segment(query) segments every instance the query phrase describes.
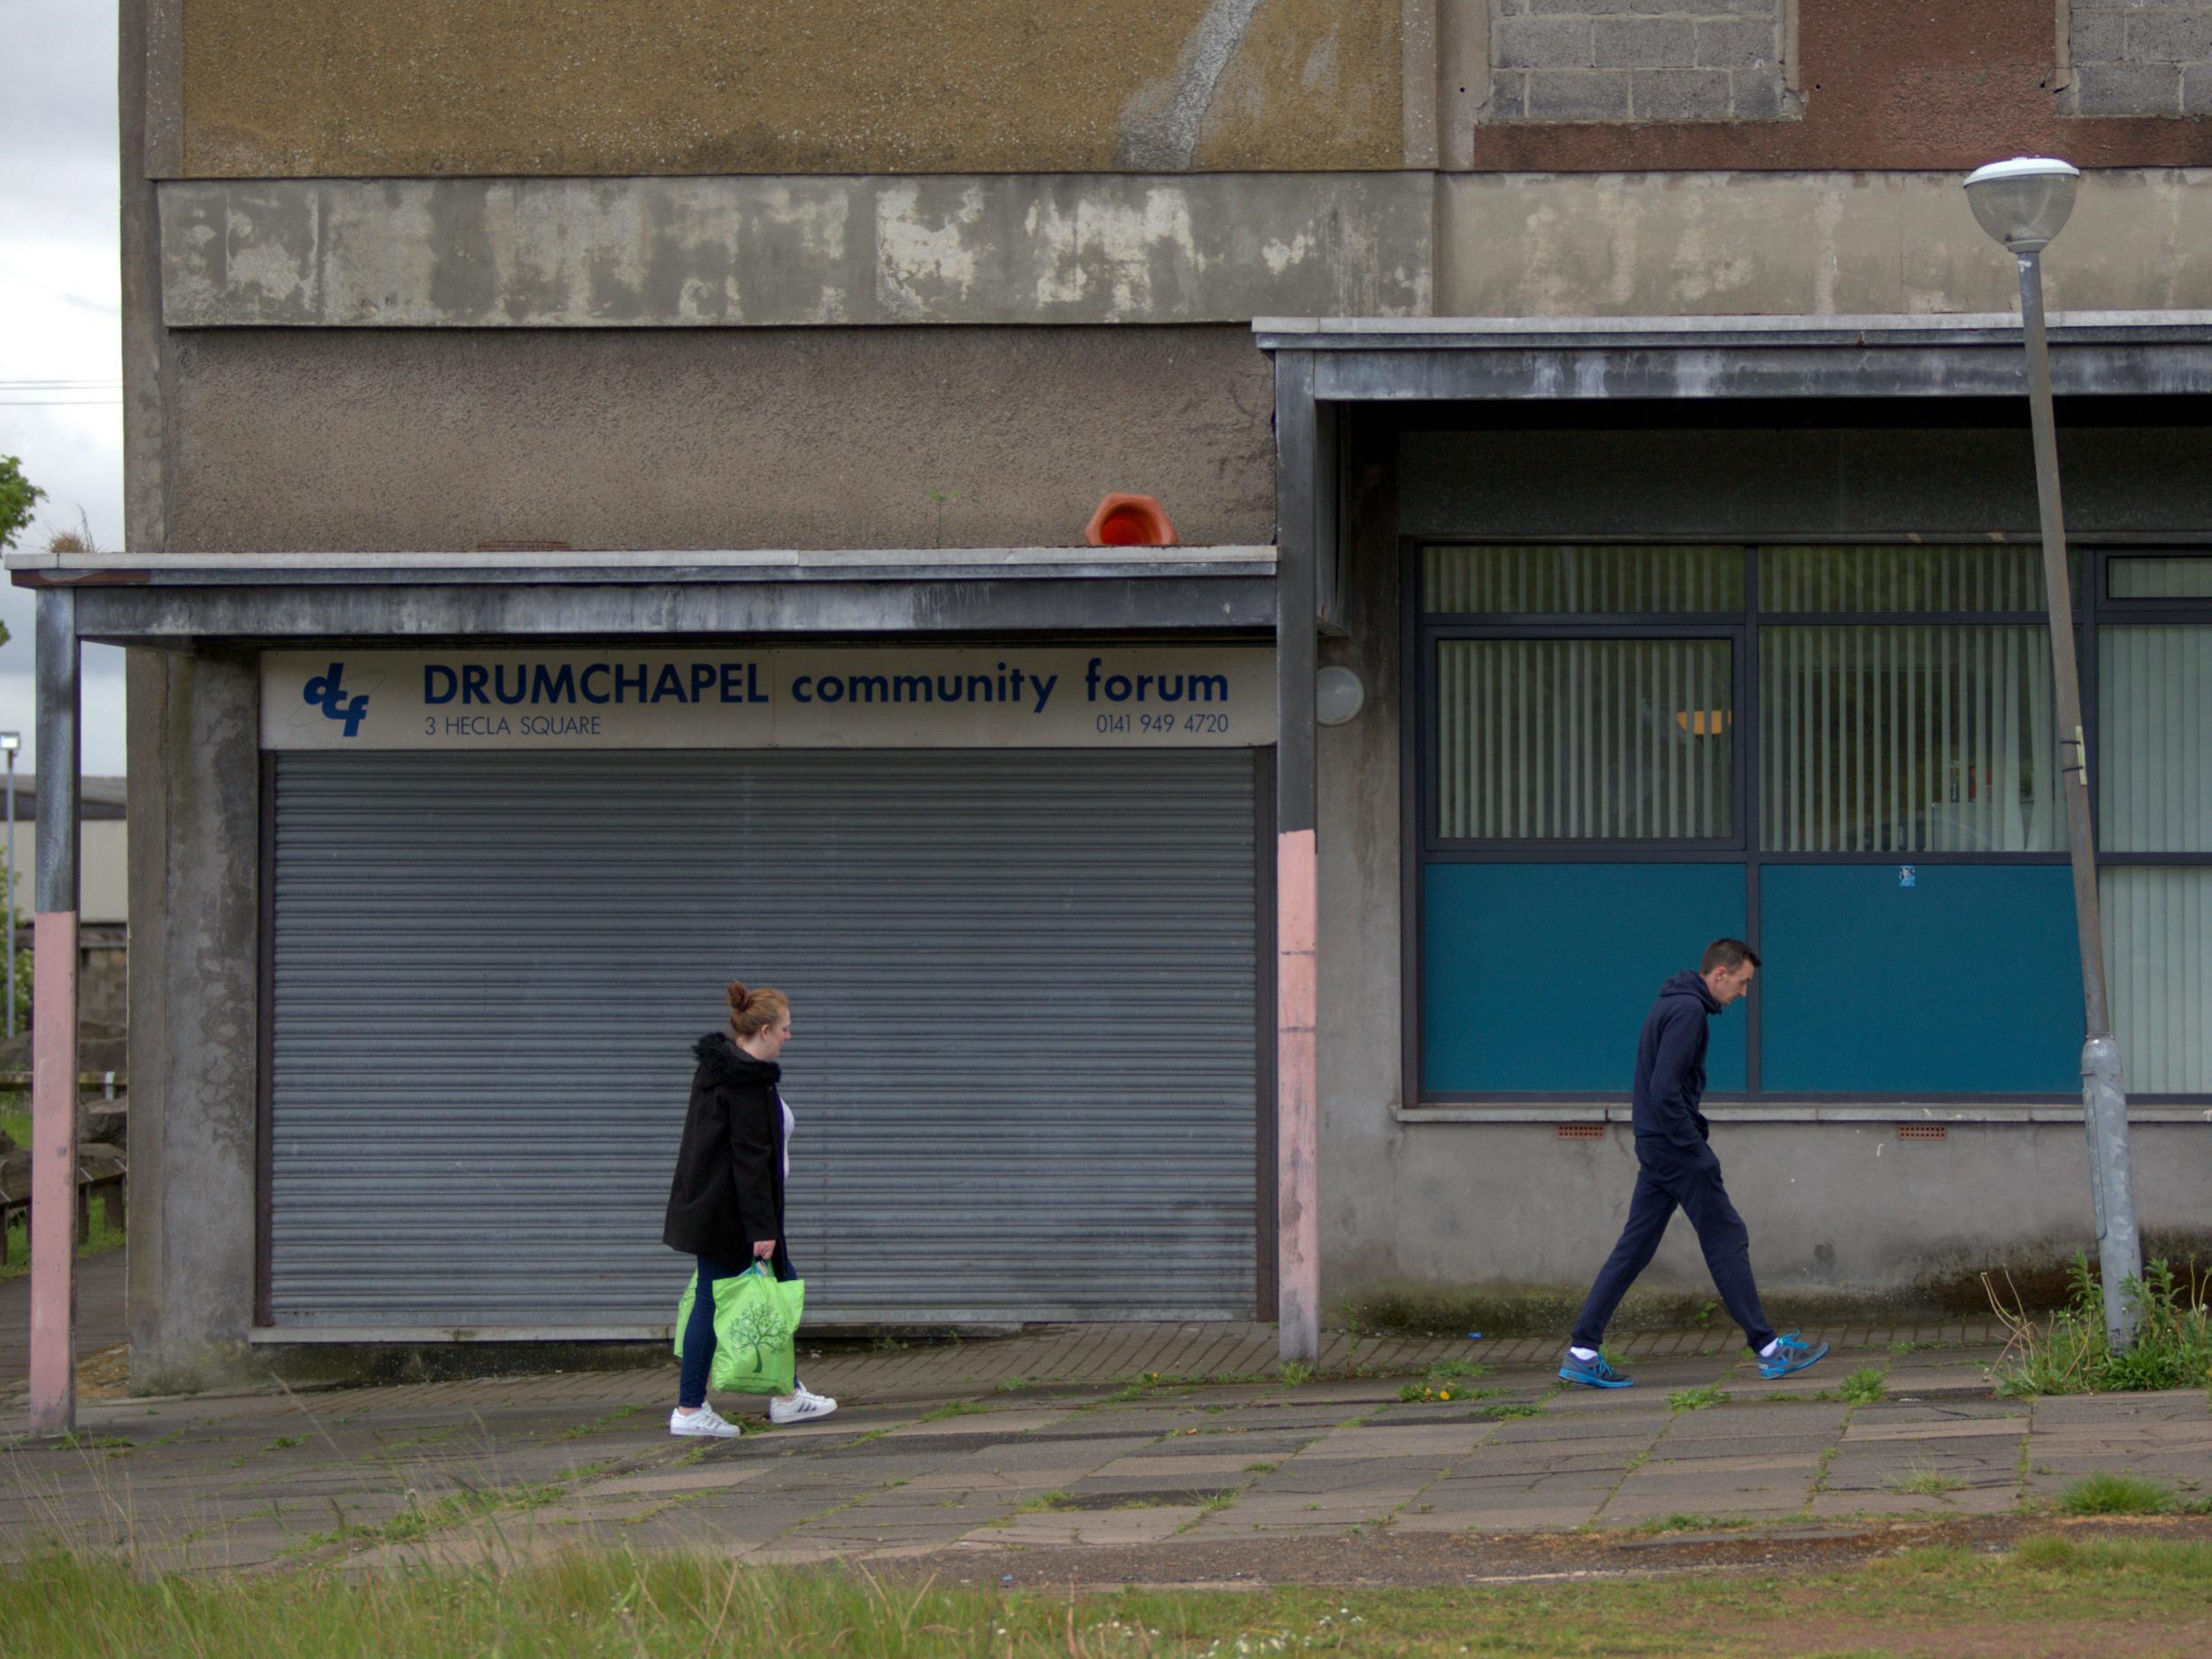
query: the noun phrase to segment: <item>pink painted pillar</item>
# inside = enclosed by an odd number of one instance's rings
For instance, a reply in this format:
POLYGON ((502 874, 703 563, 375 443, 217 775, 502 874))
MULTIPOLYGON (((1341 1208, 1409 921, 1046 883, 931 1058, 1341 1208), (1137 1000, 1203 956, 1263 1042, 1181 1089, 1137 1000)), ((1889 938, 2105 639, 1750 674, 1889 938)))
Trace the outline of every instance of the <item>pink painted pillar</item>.
POLYGON ((1317 568, 1325 545, 1333 541, 1333 426, 1324 426, 1315 398, 1313 353, 1285 350, 1275 357, 1275 392, 1278 467, 1276 832, 1278 1041, 1276 1091, 1279 1354, 1282 1362, 1312 1363, 1319 1355, 1320 1266, 1318 1251, 1317 898, 1316 752, 1317 568))
POLYGON ((58 1434, 73 1428, 74 1417, 73 1290, 76 1171, 78 914, 73 911, 35 915, 35 953, 31 1256, 30 1417, 34 1434, 58 1434))
POLYGON ((73 1290, 77 1094, 77 992, 80 890, 77 864, 80 793, 80 664, 73 592, 65 588, 40 587, 36 611, 36 826, 34 920, 33 1110, 29 1414, 33 1433, 58 1434, 74 1426, 73 1290))
POLYGON ((1310 828, 1281 833, 1276 841, 1278 1029, 1277 1094, 1279 1352, 1283 1360, 1312 1363, 1319 1348, 1317 1182, 1317 875, 1315 832, 1310 828))

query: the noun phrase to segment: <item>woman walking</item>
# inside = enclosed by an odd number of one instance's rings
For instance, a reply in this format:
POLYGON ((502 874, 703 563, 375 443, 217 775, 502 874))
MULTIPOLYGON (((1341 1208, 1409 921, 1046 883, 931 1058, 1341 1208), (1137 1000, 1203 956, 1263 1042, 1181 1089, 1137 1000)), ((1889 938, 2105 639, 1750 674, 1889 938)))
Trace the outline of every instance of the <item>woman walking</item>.
MULTIPOLYGON (((704 1402, 714 1348, 714 1280, 747 1271, 756 1260, 769 1261, 779 1280, 795 1279, 784 1242, 784 1197, 793 1116, 780 1096, 778 1056, 792 1033, 788 1004, 782 992, 732 982, 726 988, 731 1011, 728 1029, 702 1037, 694 1048, 697 1062, 664 1224, 664 1243, 696 1258, 698 1284, 683 1340, 679 1402, 669 1420, 672 1435, 734 1439, 741 1431, 704 1402)), ((812 1394, 795 1380, 794 1393, 770 1400, 769 1418, 778 1425, 825 1417, 837 1409, 835 1400, 812 1394)))

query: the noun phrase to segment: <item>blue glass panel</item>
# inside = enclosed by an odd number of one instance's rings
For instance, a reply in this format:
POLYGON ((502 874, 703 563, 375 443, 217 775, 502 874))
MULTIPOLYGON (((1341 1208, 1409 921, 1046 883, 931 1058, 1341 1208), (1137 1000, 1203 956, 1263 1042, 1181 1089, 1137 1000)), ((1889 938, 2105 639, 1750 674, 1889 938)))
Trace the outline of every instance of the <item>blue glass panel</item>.
POLYGON ((2070 1093, 2078 1090, 2084 1021, 2070 872, 2066 866, 1932 865, 1765 866, 1762 878, 1763 1088, 1767 1092, 2070 1093))
MULTIPOLYGON (((1696 966, 1703 947, 1716 937, 1742 934, 1745 920, 1744 872, 1740 864, 1429 864, 1424 872, 1422 1077, 1425 1091, 1617 1092, 1625 1099, 1632 1081, 1638 1036, 1661 983, 1672 972, 1696 966)), ((1716 1020, 1708 1056, 1709 1090, 1741 1091, 1747 1079, 1744 1004, 1736 1005, 1716 1020)))

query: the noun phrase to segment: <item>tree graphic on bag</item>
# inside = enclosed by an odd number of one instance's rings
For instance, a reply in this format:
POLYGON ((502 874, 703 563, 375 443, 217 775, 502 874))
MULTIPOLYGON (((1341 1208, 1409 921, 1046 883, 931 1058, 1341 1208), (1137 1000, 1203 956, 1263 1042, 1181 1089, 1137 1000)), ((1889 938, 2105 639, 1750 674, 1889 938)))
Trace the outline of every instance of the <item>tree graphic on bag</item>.
MULTIPOLYGON (((780 1280, 757 1263, 741 1273, 718 1279, 713 1284, 715 1351, 710 1367, 709 1386, 714 1391, 785 1394, 795 1387, 795 1332, 803 1316, 804 1281, 780 1280)), ((680 1302, 673 1333, 676 1356, 682 1357, 684 1338, 698 1288, 695 1271, 680 1302)))

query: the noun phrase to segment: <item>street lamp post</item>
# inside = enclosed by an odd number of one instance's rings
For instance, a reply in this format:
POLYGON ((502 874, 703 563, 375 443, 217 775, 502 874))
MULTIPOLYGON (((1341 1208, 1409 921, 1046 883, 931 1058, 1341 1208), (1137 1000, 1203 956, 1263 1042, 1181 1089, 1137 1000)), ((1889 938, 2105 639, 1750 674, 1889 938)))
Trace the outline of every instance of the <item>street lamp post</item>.
POLYGON ((2046 157, 2018 157, 1981 166, 1964 180, 1970 207, 1981 227, 2014 254, 2018 266, 2046 588, 2085 1017, 2081 1071, 2107 1335, 2116 1351, 2132 1346, 2139 1311, 2129 1287, 2141 1274, 2121 1056, 2110 1024, 2068 558, 2064 539, 2052 388, 2039 256, 2070 216, 2080 173, 2067 162, 2046 157))
POLYGON ((0 733, 0 750, 5 757, 5 849, 4 852, 6 980, 5 999, 5 1035, 12 1041, 17 1032, 15 912, 12 855, 15 813, 15 765, 21 741, 19 733, 0 733))

